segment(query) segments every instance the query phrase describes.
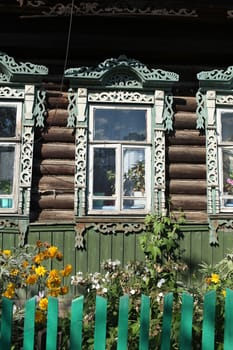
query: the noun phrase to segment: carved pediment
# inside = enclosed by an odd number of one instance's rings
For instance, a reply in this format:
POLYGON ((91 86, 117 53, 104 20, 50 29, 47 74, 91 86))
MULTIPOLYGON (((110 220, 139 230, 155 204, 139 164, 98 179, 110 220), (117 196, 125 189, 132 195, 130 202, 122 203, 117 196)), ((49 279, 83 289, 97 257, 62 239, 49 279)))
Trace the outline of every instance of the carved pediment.
POLYGON ((169 83, 173 83, 179 80, 178 74, 160 69, 149 69, 148 67, 137 60, 133 59, 129 59, 123 55, 118 58, 110 58, 101 63, 96 67, 86 67, 70 68, 65 71, 65 77, 70 79, 75 84, 83 86, 89 86, 115 88, 117 87, 122 88, 138 88, 153 87, 157 85, 163 86, 170 85, 169 83))
POLYGON ((13 58, 2 52, 0 52, 0 82, 3 83, 16 82, 25 82, 30 81, 28 82, 32 83, 36 81, 40 81, 42 77, 43 76, 48 74, 48 68, 42 65, 36 65, 29 62, 23 63, 21 62, 17 63, 13 58))

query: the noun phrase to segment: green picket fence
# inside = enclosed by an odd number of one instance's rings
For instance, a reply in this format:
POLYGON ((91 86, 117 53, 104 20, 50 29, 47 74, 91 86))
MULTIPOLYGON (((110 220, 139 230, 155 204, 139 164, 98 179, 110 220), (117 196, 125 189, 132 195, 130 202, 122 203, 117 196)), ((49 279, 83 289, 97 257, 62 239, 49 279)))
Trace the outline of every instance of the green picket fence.
MULTIPOLYGON (((216 305, 216 291, 211 291, 204 295, 204 303, 202 329, 202 350, 215 350, 215 327, 216 305)), ((186 293, 182 294, 181 317, 179 333, 179 350, 189 350, 193 349, 192 342, 193 304, 193 297, 186 293)), ((84 313, 83 314, 84 297, 82 296, 72 300, 70 322, 70 343, 69 350, 82 350, 82 328, 84 313)), ((107 305, 107 301, 104 297, 96 296, 95 315, 94 344, 94 350, 106 350, 107 305)), ((49 297, 46 338, 46 346, 44 350, 57 350, 58 322, 58 299, 49 297)), ((11 346, 13 311, 13 302, 3 297, 2 306, 0 350, 10 350, 11 346)), ((25 312, 23 336, 23 350, 34 350, 35 326, 35 315, 36 303, 34 298, 27 301, 25 307, 25 312)), ((128 350, 128 323, 129 295, 120 297, 118 323, 117 350, 128 350)), ((149 350, 150 303, 150 298, 142 294, 141 298, 139 339, 138 350, 149 350)), ((160 350, 167 350, 171 349, 171 334, 173 303, 173 293, 168 293, 164 299, 163 320, 160 350)), ((232 350, 233 346, 233 291, 227 288, 226 292, 224 324, 224 350, 232 350)))

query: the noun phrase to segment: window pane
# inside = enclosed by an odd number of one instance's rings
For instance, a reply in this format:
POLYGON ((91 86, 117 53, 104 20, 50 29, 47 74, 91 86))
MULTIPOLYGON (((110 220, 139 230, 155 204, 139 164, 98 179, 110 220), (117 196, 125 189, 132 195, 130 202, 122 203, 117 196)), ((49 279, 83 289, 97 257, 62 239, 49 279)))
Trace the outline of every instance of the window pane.
POLYGON ((146 110, 124 109, 94 109, 94 140, 116 140, 139 141, 146 141, 146 110))
POLYGON ((17 108, 15 107, 4 107, 0 106, 0 137, 13 137, 17 135, 15 135, 16 125, 16 112, 17 108))
POLYGON ((221 114, 222 132, 222 141, 233 141, 233 112, 222 112, 221 114))
POLYGON ((145 149, 141 148, 124 148, 123 153, 123 192, 124 196, 134 196, 135 192, 139 191, 144 194, 145 190, 145 149))
POLYGON ((233 149, 224 149, 223 152, 223 165, 222 163, 223 169, 223 190, 225 194, 233 195, 233 149))
POLYGON ((12 194, 13 182, 14 161, 14 147, 12 146, 5 146, 7 147, 0 146, 0 194, 4 194, 7 195, 12 194))
POLYGON ((115 148, 94 148, 94 162, 93 185, 93 196, 112 196, 115 192, 115 148))

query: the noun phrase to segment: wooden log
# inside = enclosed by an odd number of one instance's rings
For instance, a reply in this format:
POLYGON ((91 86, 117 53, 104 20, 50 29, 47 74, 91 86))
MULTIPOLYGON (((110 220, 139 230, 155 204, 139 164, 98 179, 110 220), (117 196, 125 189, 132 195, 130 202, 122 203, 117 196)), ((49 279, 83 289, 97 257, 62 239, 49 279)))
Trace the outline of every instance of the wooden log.
POLYGON ((176 111, 186 111, 195 112, 197 107, 197 104, 196 97, 190 96, 175 96, 173 99, 174 103, 174 107, 176 111))
POLYGON ((47 222, 45 223, 52 222, 56 223, 59 222, 70 222, 74 221, 74 210, 61 210, 43 209, 45 210, 37 211, 32 211, 31 214, 31 221, 36 222, 47 222))
POLYGON ((168 138, 168 143, 172 145, 205 145, 205 140, 206 140, 204 135, 200 135, 200 132, 197 130, 176 130, 174 134, 168 138))
POLYGON ((55 195, 57 191, 62 190, 66 191, 68 190, 71 192, 75 191, 74 190, 74 176, 48 176, 46 175, 37 180, 34 177, 34 184, 36 181, 38 189, 38 190, 43 193, 43 192, 48 191, 54 191, 55 195))
POLYGON ((48 111, 48 115, 46 121, 47 125, 50 126, 65 126, 67 125, 68 111, 64 109, 60 109, 59 108, 55 109, 52 109, 48 111))
POLYGON ((197 164, 177 163, 169 164, 168 169, 167 167, 167 172, 170 179, 206 179, 206 165, 204 164, 197 164))
POLYGON ((43 195, 39 198, 38 199, 38 204, 39 208, 44 209, 74 209, 74 195, 70 194, 60 194, 56 195, 43 195))
POLYGON ((47 91, 47 102, 48 108, 54 109, 53 108, 57 109, 58 108, 62 108, 67 109, 69 101, 68 100, 68 96, 66 92, 55 92, 47 91))
POLYGON ((208 215, 206 211, 190 211, 184 210, 183 212, 177 211, 173 211, 172 214, 175 218, 179 219, 181 215, 185 217, 186 223, 190 222, 191 223, 205 224, 208 223, 208 215))
POLYGON ((206 180, 196 180, 190 179, 192 180, 171 180, 168 184, 168 189, 170 194, 197 194, 195 195, 202 194, 206 194, 206 180))
POLYGON ((52 143, 48 143, 46 144, 42 144, 40 150, 40 154, 43 160, 44 159, 49 158, 60 159, 74 159, 75 157, 75 146, 74 144, 70 144, 52 143))
POLYGON ((206 163, 206 150, 204 146, 196 147, 198 146, 170 146, 168 150, 168 158, 169 162, 186 163, 206 163))
POLYGON ((176 112, 174 115, 174 128, 175 130, 180 129, 196 129, 197 118, 196 113, 190 112, 184 112, 180 111, 182 112, 176 112))
POLYGON ((46 159, 42 160, 42 161, 38 159, 34 161, 34 170, 37 175, 41 174, 46 175, 74 175, 75 169, 75 165, 74 160, 56 159, 46 159))
POLYGON ((41 136, 45 142, 70 142, 74 143, 75 138, 74 131, 73 129, 65 127, 57 127, 53 126, 46 129, 46 131, 41 132, 41 136))
POLYGON ((182 194, 174 194, 170 196, 171 211, 172 210, 200 210, 206 210, 207 206, 207 199, 205 195, 194 195, 186 194, 188 195, 182 194))

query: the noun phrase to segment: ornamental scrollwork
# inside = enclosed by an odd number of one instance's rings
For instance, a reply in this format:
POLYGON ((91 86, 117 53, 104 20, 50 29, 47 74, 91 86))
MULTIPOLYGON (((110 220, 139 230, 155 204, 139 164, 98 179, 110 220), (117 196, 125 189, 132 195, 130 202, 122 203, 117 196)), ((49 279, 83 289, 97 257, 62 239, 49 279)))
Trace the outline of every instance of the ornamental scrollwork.
POLYGON ((76 124, 76 116, 78 115, 77 104, 77 94, 71 90, 68 93, 68 102, 69 100, 68 109, 68 114, 67 123, 67 127, 75 128, 76 124))
POLYGON ((21 160, 20 182, 20 185, 30 187, 31 183, 32 169, 33 146, 33 127, 29 126, 25 127, 23 132, 22 139, 21 160))
POLYGON ((77 188, 81 188, 85 187, 85 183, 86 183, 85 179, 86 175, 86 162, 87 142, 87 132, 86 128, 81 128, 80 126, 77 130, 76 141, 76 157, 75 155, 76 163, 76 168, 75 183, 77 188))
POLYGON ((197 123, 196 128, 199 129, 203 129, 205 128, 206 114, 205 103, 206 99, 205 95, 200 91, 202 90, 198 90, 198 91, 196 95, 197 107, 196 111, 197 117, 197 123))
MULTIPOLYGON (((150 69, 139 61, 134 59, 130 59, 125 56, 126 55, 122 55, 117 58, 112 58, 108 59, 101 63, 96 67, 88 67, 70 68, 65 71, 65 77, 69 78, 90 79, 98 81, 107 73, 108 73, 107 79, 110 79, 110 75, 109 72, 111 71, 116 83, 116 75, 115 68, 117 67, 122 75, 122 70, 128 68, 132 71, 137 75, 137 79, 142 83, 151 83, 154 81, 169 81, 173 82, 178 81, 179 75, 173 72, 165 71, 161 69, 150 69)), ((134 75, 134 83, 136 80, 134 75)), ((120 81, 118 76, 119 83, 120 81)))
POLYGON ((109 234, 115 234, 120 233, 125 234, 134 233, 138 233, 142 232, 146 230, 146 225, 143 223, 120 223, 118 222, 106 223, 102 222, 104 223, 79 223, 77 224, 75 229, 76 233, 75 242, 75 247, 78 248, 84 248, 84 240, 83 235, 87 229, 88 229, 92 228, 96 233, 109 234))
POLYGON ((233 95, 217 95, 216 100, 216 104, 227 105, 233 105, 233 95))
POLYGON ((25 63, 21 62, 17 63, 14 59, 15 58, 11 57, 4 53, 0 52, 0 68, 4 69, 4 74, 1 74, 0 78, 3 78, 3 81, 10 81, 12 75, 15 74, 26 74, 24 75, 31 74, 38 74, 43 75, 48 74, 48 68, 42 65, 36 65, 29 62, 25 62, 25 63))
POLYGON ((154 184, 154 208, 156 213, 160 213, 164 212, 165 208, 165 199, 164 195, 165 189, 165 142, 164 131, 162 130, 155 130, 155 138, 154 142, 155 146, 154 165, 154 179, 155 177, 154 184))
POLYGON ((226 70, 220 69, 216 69, 209 71, 203 71, 197 74, 197 77, 200 81, 204 80, 221 81, 230 81, 233 77, 233 66, 229 66, 226 70))
MULTIPOLYGON (((118 2, 113 2, 107 6, 103 6, 100 2, 96 1, 94 2, 80 2, 73 5, 71 2, 67 4, 58 3, 54 6, 50 6, 46 11, 44 10, 40 12, 44 16, 68 16, 72 13, 77 16, 84 15, 115 15, 113 14, 122 15, 134 15, 161 16, 198 17, 196 9, 191 9, 183 8, 177 9, 157 8, 152 5, 145 4, 142 2, 137 8, 132 1, 126 1, 122 5, 118 2)), ((27 0, 27 6, 37 8, 46 6, 46 1, 38 0, 27 0)), ((18 0, 22 6, 25 0, 18 0)))
POLYGON ((153 95, 143 94, 139 92, 129 91, 103 91, 105 92, 101 92, 89 93, 88 97, 88 101, 90 102, 121 103, 137 103, 154 104, 154 97, 153 95))
POLYGON ((142 84, 141 83, 134 74, 128 74, 119 72, 111 75, 104 79, 104 83, 103 81, 105 87, 110 87, 133 88, 140 88, 142 84))
POLYGON ((164 122, 165 130, 170 131, 174 130, 173 129, 173 111, 172 107, 173 101, 173 97, 174 96, 166 94, 168 95, 165 95, 165 106, 164 110, 163 117, 164 122))
POLYGON ((36 102, 35 107, 33 111, 33 115, 36 120, 36 127, 44 127, 44 121, 46 113, 45 103, 46 97, 46 92, 42 90, 38 90, 37 93, 36 102))
POLYGON ((211 129, 207 131, 207 151, 206 149, 207 157, 208 177, 207 182, 208 180, 208 186, 213 187, 217 185, 218 183, 218 175, 217 168, 218 170, 217 161, 217 148, 216 131, 213 129, 211 129))
POLYGON ((23 99, 24 97, 24 91, 23 89, 19 89, 7 87, 0 87, 0 97, 6 98, 23 99))

